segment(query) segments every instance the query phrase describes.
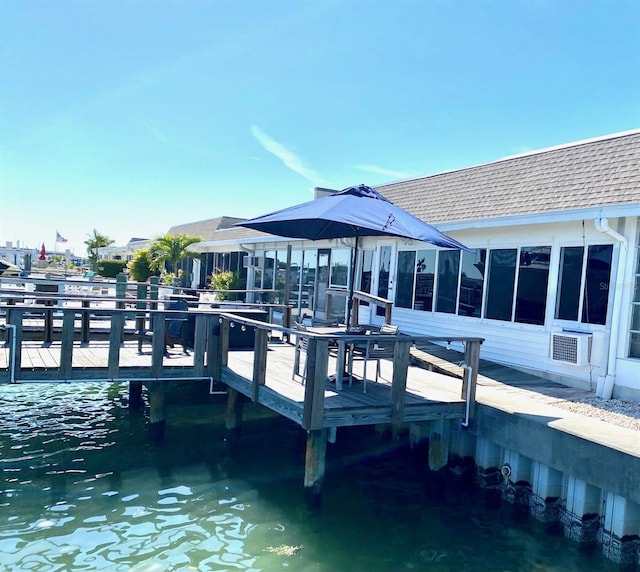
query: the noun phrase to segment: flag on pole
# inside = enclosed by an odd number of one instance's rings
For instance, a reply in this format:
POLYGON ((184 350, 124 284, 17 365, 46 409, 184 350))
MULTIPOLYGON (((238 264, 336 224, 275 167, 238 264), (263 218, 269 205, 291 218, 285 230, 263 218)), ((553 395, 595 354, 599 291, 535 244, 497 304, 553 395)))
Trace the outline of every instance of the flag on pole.
POLYGON ((65 243, 67 242, 67 239, 62 236, 57 230, 56 233, 56 242, 65 243))

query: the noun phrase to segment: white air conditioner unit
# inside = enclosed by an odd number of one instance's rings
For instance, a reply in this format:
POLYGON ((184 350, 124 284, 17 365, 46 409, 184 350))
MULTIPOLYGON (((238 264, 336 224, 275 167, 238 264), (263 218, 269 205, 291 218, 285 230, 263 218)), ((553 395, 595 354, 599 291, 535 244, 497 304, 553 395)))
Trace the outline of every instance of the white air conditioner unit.
POLYGON ((584 366, 590 364, 592 341, 592 334, 580 332, 564 332, 552 333, 551 342, 551 359, 554 361, 580 366, 584 366))
POLYGON ((243 260, 243 268, 263 268, 264 264, 264 258, 256 256, 245 256, 243 260))

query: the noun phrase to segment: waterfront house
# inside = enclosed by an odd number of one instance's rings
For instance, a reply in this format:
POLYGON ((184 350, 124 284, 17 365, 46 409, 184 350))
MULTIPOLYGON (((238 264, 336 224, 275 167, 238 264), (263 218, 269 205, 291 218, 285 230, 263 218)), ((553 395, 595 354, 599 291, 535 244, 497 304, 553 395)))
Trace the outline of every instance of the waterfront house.
MULTIPOLYGON (((404 331, 422 335, 483 337, 482 357, 571 385, 595 389, 599 395, 640 400, 640 282, 639 230, 640 202, 640 129, 514 156, 481 165, 378 186, 378 190, 391 201, 467 245, 470 252, 439 250, 428 244, 388 238, 363 238, 359 255, 355 288, 394 301, 392 320, 404 331)), ((204 254, 199 286, 226 255, 230 269, 245 271, 249 288, 271 289, 279 302, 287 295, 295 314, 324 318, 344 315, 345 296, 332 296, 332 308, 327 308, 326 288, 347 288, 352 243, 348 240, 310 242, 276 237, 221 223, 228 217, 211 221, 206 233, 207 221, 174 227, 176 231, 204 236, 197 249, 204 254)), ((382 311, 378 306, 359 304, 359 323, 382 323, 382 311)), ((326 193, 327 189, 317 189, 316 197, 326 193)))

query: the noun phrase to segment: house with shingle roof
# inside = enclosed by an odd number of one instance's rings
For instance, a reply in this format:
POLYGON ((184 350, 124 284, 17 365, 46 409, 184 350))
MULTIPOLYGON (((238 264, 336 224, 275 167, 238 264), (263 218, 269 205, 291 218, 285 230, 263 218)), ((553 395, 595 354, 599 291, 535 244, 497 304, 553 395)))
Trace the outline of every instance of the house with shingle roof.
MULTIPOLYGON (((468 246, 470 251, 440 250, 428 244, 388 238, 362 238, 356 275, 356 288, 394 301, 392 320, 403 331, 424 335, 483 336, 482 357, 572 385, 596 389, 599 395, 640 400, 640 129, 509 157, 477 166, 381 185, 376 188, 389 200, 468 246)), ((343 240, 315 242, 279 238, 239 227, 227 226, 209 234, 198 248, 202 253, 244 252, 249 287, 278 290, 284 278, 289 277, 289 300, 298 314, 320 317, 344 314, 344 306, 326 309, 326 288, 346 286, 352 244, 343 240)), ((360 305, 358 323, 382 323, 382 317, 375 306, 360 305)))

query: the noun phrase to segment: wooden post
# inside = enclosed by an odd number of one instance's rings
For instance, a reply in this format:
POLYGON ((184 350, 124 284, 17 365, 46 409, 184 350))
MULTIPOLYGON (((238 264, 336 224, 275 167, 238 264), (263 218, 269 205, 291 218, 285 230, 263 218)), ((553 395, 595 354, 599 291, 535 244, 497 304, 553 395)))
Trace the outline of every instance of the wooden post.
POLYGON ((159 277, 154 276, 149 278, 150 287, 149 288, 149 310, 153 311, 149 314, 149 323, 147 329, 153 331, 154 331, 154 327, 153 323, 157 316, 152 312, 158 309, 158 305, 159 289, 159 277))
POLYGON ((446 467, 448 463, 449 451, 449 445, 450 425, 448 419, 432 421, 429 426, 429 442, 428 459, 429 469, 433 471, 437 471, 446 467))
POLYGON ((143 385, 141 381, 129 380, 129 411, 140 410, 142 403, 142 389, 143 385))
POLYGON ((73 348, 74 334, 75 310, 71 309, 67 309, 63 315, 63 325, 61 343, 60 361, 59 368, 59 374, 62 380, 70 379, 72 376, 72 364, 73 348))
POLYGON ((205 352, 207 345, 207 329, 206 316, 201 314, 195 315, 194 338, 193 365, 194 369, 194 374, 197 376, 204 376, 205 368, 205 352))
POLYGON ((304 492, 305 502, 308 508, 314 509, 319 507, 321 503, 322 484, 325 472, 326 458, 327 428, 322 429, 316 429, 307 431, 307 435, 305 459, 304 492))
POLYGON ((142 355, 142 347, 145 336, 145 312, 147 292, 147 284, 139 283, 136 288, 136 308, 138 311, 136 314, 136 323, 135 327, 138 335, 138 353, 142 355))
MULTIPOLYGON (((23 334, 23 314, 24 310, 16 310, 11 312, 10 321, 11 324, 17 326, 7 331, 13 336, 15 336, 15 354, 12 354, 12 349, 13 343, 9 344, 9 354, 8 358, 9 368, 12 364, 14 368, 14 380, 18 381, 21 377, 21 358, 23 334)), ((7 342, 13 342, 9 336, 7 336, 7 342)))
POLYGON ((310 337, 308 341, 307 354, 307 373, 305 387, 305 393, 301 423, 303 428, 309 430, 321 429, 323 427, 324 409, 324 394, 327 377, 328 357, 328 339, 310 337))
POLYGON ((215 315, 206 315, 207 327, 207 347, 206 351, 207 357, 207 361, 205 371, 208 376, 212 378, 214 382, 221 382, 221 345, 219 317, 215 315))
POLYGON ((164 380, 158 379, 148 383, 149 403, 150 408, 149 417, 149 437, 151 441, 156 442, 161 441, 164 437, 166 421, 165 420, 165 384, 164 380))
POLYGON ((228 388, 227 404, 225 418, 225 426, 227 430, 232 431, 239 429, 242 423, 243 405, 245 400, 243 395, 233 388, 228 388))
POLYGON ((479 367, 479 359, 481 340, 468 340, 465 344, 465 350, 464 359, 465 365, 471 368, 471 373, 463 379, 468 380, 463 383, 461 398, 469 401, 469 418, 473 417, 475 412, 477 379, 479 367))
POLYGON ((354 296, 353 305, 352 326, 357 327, 359 324, 359 313, 360 299, 356 296, 354 296))
POLYGON ((161 312, 159 313, 155 313, 152 321, 153 325, 152 348, 152 358, 151 373, 152 377, 158 378, 162 375, 164 352, 165 354, 165 314, 161 312))
POLYGON ((220 326, 220 366, 227 366, 228 362, 229 339, 230 337, 230 321, 224 317, 220 326))
POLYGON ((393 304, 391 303, 386 303, 385 306, 385 316, 384 320, 386 324, 391 324, 392 308, 393 304))
POLYGON ((121 309, 125 309, 125 304, 124 299, 126 298, 127 280, 127 275, 124 273, 119 273, 116 277, 116 297, 118 301, 116 303, 116 308, 121 309))
POLYGON ((82 300, 82 307, 83 309, 81 315, 81 345, 88 345, 89 341, 90 321, 90 300, 82 300))
POLYGON ((108 372, 108 377, 112 379, 118 378, 119 366, 120 349, 122 341, 124 314, 116 311, 111 317, 111 328, 109 338, 108 372))
POLYGON ((258 402, 259 387, 264 385, 266 380, 267 349, 268 335, 268 330, 262 328, 256 327, 254 350, 254 357, 252 387, 252 401, 258 402))
MULTIPOLYGON (((44 312, 44 338, 43 342, 46 344, 52 344, 53 319, 53 309, 46 309, 44 312)), ((45 306, 49 307, 53 306, 53 300, 45 300, 45 306)))
POLYGON ((391 392, 391 404, 392 436, 394 440, 398 440, 401 427, 404 417, 404 409, 408 368, 410 360, 410 353, 411 341, 404 341, 398 338, 394 345, 393 374, 391 392))

